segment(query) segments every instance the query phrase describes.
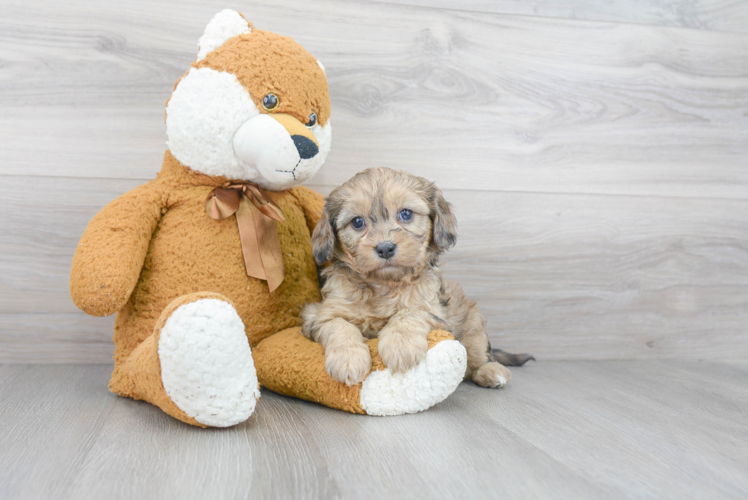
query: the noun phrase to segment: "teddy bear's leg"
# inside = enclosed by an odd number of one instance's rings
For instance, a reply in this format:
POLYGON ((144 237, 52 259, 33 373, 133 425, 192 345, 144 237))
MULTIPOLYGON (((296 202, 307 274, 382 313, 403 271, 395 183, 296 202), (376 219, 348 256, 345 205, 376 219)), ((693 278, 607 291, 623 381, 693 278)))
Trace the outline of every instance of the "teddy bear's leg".
POLYGON ((463 379, 467 365, 466 349, 448 333, 443 331, 433 331, 429 334, 426 358, 406 373, 392 373, 385 366, 378 352, 378 339, 367 340, 372 360, 372 370, 361 384, 350 386, 336 381, 325 371, 325 355, 323 346, 307 338, 301 333, 300 326, 274 334, 260 342, 253 351, 260 382, 264 387, 281 394, 296 397, 353 413, 376 415, 396 415, 423 411, 447 398, 457 387, 463 379))
POLYGON ((150 402, 177 419, 198 426, 227 427, 244 421, 252 414, 260 394, 253 360, 243 323, 228 299, 218 294, 208 293, 197 293, 180 297, 169 304, 161 314, 152 334, 141 343, 126 359, 115 367, 110 384, 112 392, 150 402))

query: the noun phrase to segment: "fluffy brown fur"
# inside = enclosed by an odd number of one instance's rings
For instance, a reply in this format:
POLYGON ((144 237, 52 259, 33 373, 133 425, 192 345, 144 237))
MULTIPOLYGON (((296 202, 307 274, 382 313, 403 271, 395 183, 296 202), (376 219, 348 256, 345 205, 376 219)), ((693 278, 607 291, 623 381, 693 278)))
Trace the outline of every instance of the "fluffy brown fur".
POLYGON ((310 112, 316 112, 319 124, 324 126, 330 118, 331 106, 325 74, 315 58, 291 38, 253 28, 251 32, 228 39, 219 49, 206 54, 206 58, 191 65, 196 68, 208 67, 215 70, 233 74, 248 91, 255 104, 260 108, 262 97, 271 91, 279 97, 279 107, 274 110, 274 114, 287 114, 293 116, 302 124, 308 121, 310 112), (253 62, 247 65, 248 60, 253 62))
POLYGON ((162 169, 158 177, 113 201, 93 218, 81 239, 73 259, 70 281, 71 296, 78 307, 91 315, 104 316, 117 312, 114 334, 115 348, 115 365, 109 388, 120 395, 149 401, 180 420, 196 424, 168 400, 160 379, 152 376, 157 356, 159 323, 171 313, 170 305, 192 301, 196 292, 215 292, 232 304, 244 323, 249 343, 253 348, 262 340, 281 330, 301 324, 299 313, 304 303, 320 299, 317 272, 310 244, 304 243, 316 223, 323 204, 322 196, 302 186, 268 194, 283 210, 286 220, 278 225, 278 234, 283 252, 286 277, 276 292, 269 294, 266 282, 247 276, 237 225, 233 217, 217 221, 205 215, 205 200, 212 189, 223 184, 228 179, 203 175, 182 165, 167 150, 162 169))
POLYGON ((361 172, 333 191, 327 199, 324 212, 312 235, 314 254, 318 264, 331 263, 323 272, 322 303, 308 304, 302 314, 304 335, 324 346, 327 372, 336 380, 351 385, 361 382, 370 371, 372 358, 363 338, 379 337, 379 352, 385 365, 394 372, 404 372, 418 364, 426 355, 428 333, 434 329, 449 330, 466 348, 468 361, 465 377, 484 387, 501 387, 511 378, 511 372, 501 363, 520 365, 533 357, 492 351, 477 304, 466 298, 462 288, 456 283, 443 279, 438 256, 456 243, 456 219, 438 187, 425 179, 384 167, 361 172))

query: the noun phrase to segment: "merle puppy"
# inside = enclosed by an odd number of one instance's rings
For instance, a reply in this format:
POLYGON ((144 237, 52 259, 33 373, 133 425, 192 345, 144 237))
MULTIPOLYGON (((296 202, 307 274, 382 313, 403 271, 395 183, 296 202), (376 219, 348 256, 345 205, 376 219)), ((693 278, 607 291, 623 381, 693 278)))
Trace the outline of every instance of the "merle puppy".
POLYGON ((324 283, 321 303, 307 305, 302 313, 304 334, 325 347, 326 369, 335 380, 351 385, 361 382, 371 369, 371 356, 363 338, 379 337, 379 352, 385 365, 393 372, 404 372, 419 363, 426 355, 428 333, 434 329, 448 330, 465 346, 468 357, 466 377, 482 387, 502 387, 511 379, 511 372, 503 365, 520 366, 533 357, 526 354, 515 355, 491 348, 484 326, 485 322, 475 302, 467 298, 459 284, 443 279, 438 256, 456 243, 456 220, 440 189, 424 178, 386 168, 364 170, 333 191, 326 201, 325 211, 312 235, 314 255, 319 266, 331 262, 321 273, 324 283))

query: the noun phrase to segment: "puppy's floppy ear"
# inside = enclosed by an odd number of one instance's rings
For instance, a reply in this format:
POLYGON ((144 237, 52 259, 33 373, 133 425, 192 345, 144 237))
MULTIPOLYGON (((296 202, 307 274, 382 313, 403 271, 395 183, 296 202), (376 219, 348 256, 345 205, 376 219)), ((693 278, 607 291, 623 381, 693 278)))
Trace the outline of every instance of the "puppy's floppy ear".
POLYGON ((327 203, 321 217, 316 225, 312 235, 313 254, 318 265, 321 265, 331 260, 333 253, 335 241, 335 235, 327 203))
POLYGON ((440 189, 432 184, 432 197, 431 201, 432 207, 433 235, 433 244, 438 252, 443 252, 455 245, 457 236, 456 230, 457 226, 456 219, 451 209, 451 205, 445 200, 440 189))

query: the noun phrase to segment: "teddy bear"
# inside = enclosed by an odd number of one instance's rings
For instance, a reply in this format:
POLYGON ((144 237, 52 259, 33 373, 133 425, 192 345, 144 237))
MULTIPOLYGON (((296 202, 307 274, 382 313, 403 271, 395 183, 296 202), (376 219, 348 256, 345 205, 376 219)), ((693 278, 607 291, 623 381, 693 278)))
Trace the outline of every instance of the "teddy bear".
POLYGON ((389 415, 426 410, 452 393, 465 375, 465 349, 446 332, 432 331, 426 360, 405 374, 389 373, 377 353, 376 340, 370 341, 372 371, 360 385, 350 386, 334 381, 324 370, 324 349, 300 334, 300 311, 306 303, 321 300, 317 266, 312 253, 311 233, 322 213, 324 197, 303 186, 324 164, 331 146, 330 101, 324 66, 292 39, 255 28, 239 11, 223 10, 210 21, 199 40, 196 60, 177 82, 166 106, 167 149, 158 177, 113 200, 92 219, 81 238, 71 265, 70 289, 73 302, 86 313, 100 317, 116 313, 114 332, 114 367, 109 384, 112 393, 149 402, 182 422, 203 427, 226 427, 245 421, 254 412, 262 386, 274 391, 354 413, 389 415))

